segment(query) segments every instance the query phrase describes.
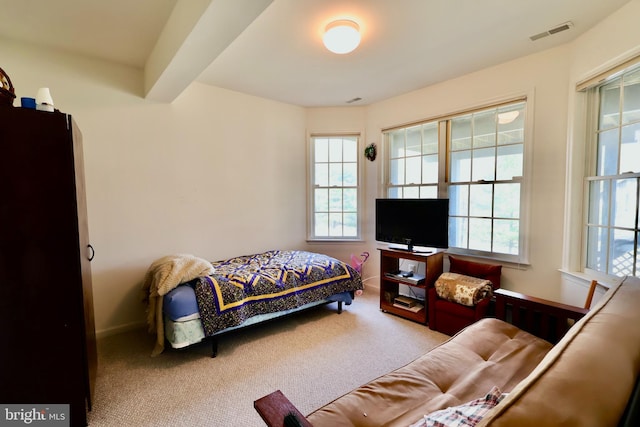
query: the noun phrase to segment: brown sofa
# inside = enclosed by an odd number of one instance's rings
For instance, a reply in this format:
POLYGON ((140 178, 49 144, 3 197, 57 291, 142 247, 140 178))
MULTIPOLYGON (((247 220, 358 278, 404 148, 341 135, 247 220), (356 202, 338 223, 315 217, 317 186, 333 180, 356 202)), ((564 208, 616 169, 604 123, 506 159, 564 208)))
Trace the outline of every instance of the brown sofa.
MULTIPOLYGON (((573 326, 555 345, 502 320, 492 318, 484 319, 466 328, 446 342, 410 363, 352 391, 308 415, 302 422, 315 427, 328 426, 410 426, 435 411, 464 404, 485 396, 494 386, 507 395, 483 415, 477 426, 640 426, 638 411, 638 374, 640 370, 640 278, 628 277, 611 288, 592 309, 573 326)), ((525 297, 523 305, 515 293, 497 291, 496 313, 508 320, 522 322, 525 327, 540 334, 550 332, 561 335, 568 328, 567 318, 581 318, 585 310, 525 297)), ((269 425, 282 426, 282 416, 272 415, 271 421, 265 419, 269 425)))

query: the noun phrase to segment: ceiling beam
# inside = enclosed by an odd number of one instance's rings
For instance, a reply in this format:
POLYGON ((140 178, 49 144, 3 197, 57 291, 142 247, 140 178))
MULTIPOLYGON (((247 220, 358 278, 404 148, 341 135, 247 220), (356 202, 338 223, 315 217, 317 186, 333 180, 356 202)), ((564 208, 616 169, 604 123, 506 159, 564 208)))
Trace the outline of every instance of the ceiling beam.
POLYGON ((157 42, 146 63, 144 71, 144 88, 145 98, 160 102, 171 102, 199 76, 215 59, 223 51, 271 4, 273 0, 178 0, 157 42))

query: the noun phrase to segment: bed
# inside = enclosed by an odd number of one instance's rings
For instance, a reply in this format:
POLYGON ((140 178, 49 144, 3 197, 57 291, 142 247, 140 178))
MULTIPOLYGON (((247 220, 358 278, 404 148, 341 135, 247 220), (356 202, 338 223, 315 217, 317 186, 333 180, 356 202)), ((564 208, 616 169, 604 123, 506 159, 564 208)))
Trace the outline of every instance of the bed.
POLYGON ((183 348, 200 342, 206 339, 212 342, 212 358, 217 355, 218 342, 217 337, 228 332, 320 305, 336 302, 340 314, 343 304, 349 305, 363 287, 359 272, 351 266, 327 255, 304 251, 290 251, 275 250, 213 262, 209 262, 190 255, 176 255, 163 258, 154 262, 147 272, 143 286, 149 303, 147 320, 151 331, 157 334, 156 346, 151 355, 156 355, 163 351, 165 339, 173 348, 183 348))

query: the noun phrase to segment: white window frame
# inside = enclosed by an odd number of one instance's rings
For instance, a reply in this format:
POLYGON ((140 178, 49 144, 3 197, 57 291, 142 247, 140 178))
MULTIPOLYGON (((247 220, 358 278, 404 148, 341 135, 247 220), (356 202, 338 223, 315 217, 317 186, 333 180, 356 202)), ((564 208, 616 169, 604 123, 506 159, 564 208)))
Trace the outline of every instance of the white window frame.
POLYGON ((432 120, 391 130, 385 133, 385 144, 387 161, 385 165, 386 186, 385 197, 394 198, 433 198, 446 193, 446 188, 443 193, 443 185, 440 168, 434 173, 428 174, 425 170, 425 162, 427 158, 431 160, 436 159, 439 166, 441 162, 441 150, 442 121, 432 120), (407 174, 409 163, 420 164, 419 177, 414 173, 412 177, 407 174), (403 175, 402 182, 391 182, 392 168, 397 168, 403 175), (391 148, 402 140, 402 148, 396 153, 391 148), (426 134, 435 130, 437 134, 435 141, 432 135, 426 134), (420 139, 419 143, 415 144, 416 137, 420 139), (436 143, 434 154, 432 143, 436 143), (412 146, 409 140, 414 139, 412 146))
MULTIPOLYGON (((361 219, 362 215, 362 182, 361 171, 362 167, 360 158, 362 137, 360 133, 315 133, 309 135, 309 139, 308 196, 308 211, 307 240, 318 242, 326 241, 333 242, 350 242, 362 240, 362 223, 361 219), (356 185, 349 185, 331 184, 323 186, 316 185, 316 169, 315 142, 319 139, 346 139, 356 139, 356 151, 355 155, 356 171, 356 185), (355 213, 356 219, 356 231, 354 235, 316 235, 316 200, 315 196, 316 190, 325 188, 329 191, 334 190, 356 190, 356 209, 355 213)), ((334 213, 354 213, 343 209, 332 211, 334 213)), ((354 163, 341 160, 339 161, 329 161, 333 164, 343 163, 354 163)))
MULTIPOLYGON (((632 263, 636 276, 640 276, 638 242, 640 232, 638 228, 637 217, 640 206, 640 196, 636 201, 636 223, 634 228, 611 225, 611 221, 606 224, 594 223, 590 215, 591 184, 599 181, 608 186, 613 185, 616 180, 635 180, 637 185, 636 192, 640 191, 640 170, 632 171, 616 171, 619 173, 599 175, 597 170, 598 164, 598 135, 602 132, 599 122, 601 102, 600 89, 631 73, 637 73, 640 68, 639 61, 635 60, 617 67, 609 72, 602 73, 599 77, 597 83, 591 85, 583 84, 578 90, 585 89, 587 118, 585 122, 586 131, 584 140, 586 147, 583 193, 584 206, 582 220, 581 270, 590 277, 603 278, 617 278, 622 275, 610 270, 613 263, 611 256, 612 245, 611 236, 607 238, 607 246, 604 251, 605 259, 603 263, 606 270, 589 268, 589 230, 599 229, 608 235, 615 230, 623 230, 633 232, 635 237, 633 244, 636 249, 635 257, 632 263)), ((608 130, 620 130, 623 126, 618 122, 618 126, 609 127, 608 130)), ((608 218, 610 219, 611 209, 608 205, 608 218)), ((620 154, 618 154, 618 163, 620 160, 620 154)), ((623 102, 622 95, 619 102, 623 102)))
POLYGON ((438 163, 438 198, 448 198, 450 158, 449 142, 450 138, 449 123, 454 118, 481 111, 521 102, 525 102, 525 117, 522 176, 511 181, 520 183, 519 249, 517 255, 452 247, 448 248, 449 253, 492 259, 504 263, 511 263, 519 265, 528 265, 529 243, 527 239, 529 235, 530 177, 532 145, 533 113, 534 105, 533 92, 498 100, 462 111, 387 129, 383 129, 383 137, 386 160, 384 166, 383 176, 384 197, 394 197, 390 190, 394 187, 390 182, 390 169, 389 136, 390 132, 401 129, 437 121, 439 132, 438 163))

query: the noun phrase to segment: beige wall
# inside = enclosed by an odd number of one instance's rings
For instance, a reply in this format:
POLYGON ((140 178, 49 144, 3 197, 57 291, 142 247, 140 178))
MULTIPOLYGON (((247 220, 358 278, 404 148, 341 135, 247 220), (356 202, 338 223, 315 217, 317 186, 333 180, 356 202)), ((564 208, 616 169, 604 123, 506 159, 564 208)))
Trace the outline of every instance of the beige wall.
POLYGON ((141 71, 5 42, 1 44, 3 68, 12 78, 18 96, 34 96, 39 86, 49 86, 57 108, 74 116, 83 134, 90 237, 96 253, 92 266, 96 327, 101 334, 139 324, 144 318, 144 308, 140 301, 140 282, 147 267, 155 258, 174 253, 192 253, 207 259, 216 259, 276 248, 304 248, 306 224, 305 161, 305 109, 194 83, 171 105, 149 103, 141 98, 141 71))
MULTIPOLYGON (((585 113, 576 99, 575 82, 640 52, 640 28, 634 22, 635 17, 640 16, 640 0, 634 0, 572 43, 516 60, 380 102, 366 108, 366 142, 381 143, 381 129, 467 109, 523 94, 527 95, 533 108, 532 150, 527 167, 530 171, 528 234, 529 266, 506 265, 503 271, 503 286, 517 291, 572 304, 583 305, 590 278, 575 272, 579 266, 582 189, 583 163, 580 134, 585 120, 574 120, 585 113), (579 164, 577 178, 567 172, 575 162, 579 164), (571 264, 571 255, 578 260, 571 264), (566 187, 567 180, 573 185, 566 187)), ((383 196, 382 169, 384 160, 381 156, 375 163, 366 165, 365 183, 367 195, 364 214, 366 249, 374 255, 365 266, 366 281, 376 287, 379 266, 374 237, 374 198, 383 196)), ((333 129, 333 120, 345 120, 340 111, 320 111, 308 112, 316 128, 333 129)))
MULTIPOLYGON (((504 286, 524 292, 550 298, 558 298, 559 272, 562 250, 562 233, 567 101, 568 47, 564 46, 490 68, 456 79, 428 87, 369 106, 366 112, 366 143, 375 142, 381 147, 381 131, 386 128, 438 116, 488 104, 497 101, 524 95, 528 96, 534 124, 530 167, 531 171, 530 189, 531 199, 529 238, 530 244, 530 265, 504 269, 504 286)), ((365 236, 371 253, 375 255, 365 267, 365 275, 378 275, 378 258, 374 236, 374 197, 383 197, 382 174, 384 159, 382 155, 372 164, 367 164, 366 185, 368 196, 365 207, 365 236)), ((331 118, 324 114, 324 125, 331 129, 331 118)), ((319 112, 310 112, 309 116, 318 119, 319 112)))
POLYGON ((574 43, 543 52, 393 98, 367 107, 323 108, 306 109, 194 83, 172 105, 150 103, 142 98, 142 71, 1 40, 2 66, 11 76, 18 96, 34 96, 38 87, 49 86, 57 108, 74 115, 83 133, 90 234, 97 253, 92 265, 97 330, 101 335, 138 325, 145 319, 139 291, 142 275, 153 260, 166 254, 188 252, 211 260, 274 248, 308 248, 346 259, 367 249, 373 256, 365 266, 366 285, 376 286, 378 265, 373 226, 374 198, 381 196, 382 156, 374 162, 363 160, 362 171, 364 182, 364 242, 345 244, 306 243, 306 135, 316 132, 360 132, 363 136, 361 150, 372 141, 381 146, 380 129, 485 104, 524 93, 530 97, 534 127, 531 142, 530 171, 529 266, 505 268, 503 286, 535 295, 567 301, 582 299, 582 287, 561 286, 560 268, 566 265, 566 228, 565 187, 568 139, 574 130, 572 82, 599 66, 640 45, 640 31, 631 18, 640 14, 639 0, 635 0, 574 43), (624 26, 628 31, 610 31, 624 26))
MULTIPOLYGON (((640 14, 640 0, 633 0, 576 40, 571 47, 571 66, 568 77, 569 82, 568 127, 567 150, 572 154, 568 159, 566 170, 566 185, 565 206, 563 260, 562 266, 563 278, 561 290, 561 300, 571 303, 582 303, 586 294, 589 281, 596 277, 601 283, 607 283, 611 278, 599 276, 589 277, 578 272, 581 264, 581 227, 583 215, 582 208, 583 180, 586 155, 585 148, 585 94, 575 90, 576 84, 624 62, 629 59, 640 55, 640 28, 637 24, 637 18, 640 14)), ((602 294, 604 289, 598 288, 598 294, 602 294)))

